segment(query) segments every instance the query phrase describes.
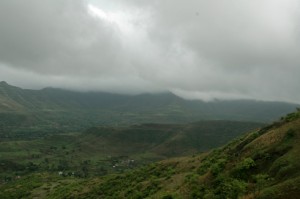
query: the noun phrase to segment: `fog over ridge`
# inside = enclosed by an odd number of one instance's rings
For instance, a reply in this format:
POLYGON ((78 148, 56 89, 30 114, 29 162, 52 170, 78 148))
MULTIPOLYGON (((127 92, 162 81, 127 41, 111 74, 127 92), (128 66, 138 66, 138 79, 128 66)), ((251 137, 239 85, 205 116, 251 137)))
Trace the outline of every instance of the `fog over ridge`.
POLYGON ((38 89, 49 86, 75 90, 103 91, 110 92, 135 94, 147 92, 159 92, 170 91, 180 96, 190 99, 250 99, 300 102, 300 11, 300 2, 296 0, 193 0, 185 1, 175 0, 155 1, 135 0, 122 1, 92 0, 41 0, 1 0, 0 5, 0 79, 17 86, 38 89))

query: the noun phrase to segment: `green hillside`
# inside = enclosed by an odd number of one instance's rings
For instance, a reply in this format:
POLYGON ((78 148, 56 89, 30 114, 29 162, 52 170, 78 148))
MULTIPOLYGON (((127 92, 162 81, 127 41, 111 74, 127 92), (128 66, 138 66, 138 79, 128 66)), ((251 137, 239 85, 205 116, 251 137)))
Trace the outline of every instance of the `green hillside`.
POLYGON ((159 160, 177 156, 189 155, 208 150, 212 148, 220 146, 245 132, 263 126, 259 123, 220 121, 202 121, 195 123, 174 125, 172 124, 150 124, 136 125, 125 127, 110 127, 104 126, 91 128, 81 133, 71 133, 52 135, 42 138, 30 140, 15 140, 1 141, 0 150, 0 179, 13 178, 17 175, 23 176, 35 172, 46 172, 55 173, 61 171, 68 173, 73 173, 78 177, 83 177, 99 175, 118 172, 159 160))
POLYGON ((109 175, 101 177, 93 177, 86 179, 80 179, 73 177, 64 177, 47 173, 34 173, 6 184, 2 184, 0 188, 1 198, 113 198, 203 198, 218 199, 228 198, 232 199, 239 198, 248 199, 252 198, 271 199, 276 199, 299 198, 300 190, 300 164, 298 160, 300 152, 300 111, 288 115, 280 121, 256 131, 251 132, 239 138, 232 141, 223 147, 215 149, 210 152, 192 156, 171 159, 141 167, 132 171, 128 171, 122 174, 109 175))
POLYGON ((128 127, 119 127, 115 128, 109 127, 105 127, 91 128, 85 132, 81 139, 85 141, 87 145, 81 148, 87 148, 91 147, 91 143, 95 143, 95 145, 102 143, 101 146, 109 150, 113 146, 118 151, 122 151, 123 155, 133 154, 137 152, 145 151, 165 157, 188 155, 196 152, 203 151, 216 147, 221 146, 232 139, 237 137, 246 132, 262 126, 264 124, 248 122, 222 121, 199 121, 201 122, 186 124, 148 124, 136 125, 128 127))
POLYGON ((182 123, 193 122, 201 120, 227 120, 242 121, 269 122, 278 119, 280 116, 292 111, 298 106, 293 104, 278 102, 269 102, 245 100, 240 100, 224 101, 218 100, 209 102, 205 102, 198 100, 185 100, 171 93, 148 94, 134 95, 125 95, 97 92, 77 92, 51 88, 47 88, 40 90, 35 90, 23 89, 10 85, 5 82, 0 82, 0 139, 18 138, 29 138, 33 139, 48 134, 82 130, 94 126, 102 125, 119 126, 132 124, 151 123, 182 123))
POLYGON ((223 147, 198 156, 172 159, 147 166, 123 175, 113 176, 88 182, 83 182, 78 186, 93 185, 84 193, 73 193, 72 190, 63 195, 67 197, 88 198, 211 198, 241 198, 248 199, 253 198, 276 199, 299 198, 300 190, 300 164, 298 160, 300 153, 300 111, 296 113, 290 114, 281 121, 257 131, 249 133, 242 137, 235 140, 223 147))

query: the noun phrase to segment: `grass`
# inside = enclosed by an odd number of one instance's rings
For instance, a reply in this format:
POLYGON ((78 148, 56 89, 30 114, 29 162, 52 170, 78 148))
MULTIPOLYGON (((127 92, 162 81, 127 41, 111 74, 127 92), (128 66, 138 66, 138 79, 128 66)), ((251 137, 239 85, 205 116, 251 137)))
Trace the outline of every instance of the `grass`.
MULTIPOLYGON (((205 153, 183 157, 177 157, 150 164, 131 170, 125 170, 116 174, 105 175, 100 177, 90 176, 86 178, 78 178, 71 176, 62 177, 55 173, 32 172, 23 177, 0 185, 0 192, 4 198, 16 198, 20 197, 27 198, 37 197, 44 198, 151 198, 216 198, 220 199, 255 198, 273 198, 277 199, 296 198, 300 195, 300 164, 298 160, 300 152, 300 118, 295 118, 296 113, 291 121, 289 117, 266 127, 256 130, 237 138, 228 144, 205 153)), ((81 142, 86 142, 91 139, 99 139, 109 138, 115 141, 120 132, 118 128, 111 129, 108 134, 97 128, 89 132, 80 143, 71 144, 64 148, 59 144, 60 148, 55 149, 58 153, 62 153, 66 150, 73 150, 72 146, 80 146, 81 142)), ((89 161, 84 161, 79 164, 83 167, 95 164, 96 158, 89 161)), ((120 163, 123 157, 116 159, 109 157, 113 164, 120 163)), ((136 135, 132 138, 123 139, 131 143, 131 139, 141 139, 136 135)), ((153 158, 153 154, 149 152, 144 154, 153 158)), ((135 125, 133 132, 140 128, 135 125)), ((145 126, 152 129, 153 125, 145 126)), ((83 154, 84 147, 79 152, 83 154)), ((156 139, 150 138, 151 143, 156 139)), ((165 130, 166 126, 159 127, 165 130)), ((126 129, 126 135, 130 132, 126 129)), ((94 145, 93 150, 98 149, 94 145)), ((108 160, 102 157, 102 161, 108 160)), ((142 157, 142 154, 135 157, 142 157)))
POLYGON ((104 126, 91 128, 83 133, 62 133, 53 135, 49 135, 44 138, 29 140, 20 140, 2 141, 0 147, 0 179, 9 177, 13 179, 16 174, 21 175, 25 175, 32 172, 54 172, 63 171, 67 173, 75 173, 79 177, 95 176, 124 171, 130 169, 156 161, 176 156, 190 155, 219 145, 240 134, 239 130, 242 132, 261 125, 256 123, 221 121, 205 121, 196 123, 175 125, 169 124, 150 124, 116 127, 110 127, 104 126), (220 143, 213 143, 215 139, 219 139, 220 143), (226 133, 225 137, 219 136, 226 133))

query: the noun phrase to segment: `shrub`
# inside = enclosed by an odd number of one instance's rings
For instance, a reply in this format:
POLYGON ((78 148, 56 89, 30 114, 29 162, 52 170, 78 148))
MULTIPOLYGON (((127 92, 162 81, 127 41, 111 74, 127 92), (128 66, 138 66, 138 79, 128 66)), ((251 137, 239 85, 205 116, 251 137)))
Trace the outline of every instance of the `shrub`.
POLYGON ((214 187, 215 187, 215 195, 218 195, 218 198, 222 198, 227 199, 227 198, 234 199, 238 198, 241 195, 246 191, 247 184, 244 181, 232 178, 225 176, 221 176, 216 179, 214 187))
POLYGON ((286 132, 285 137, 285 139, 288 140, 294 138, 296 133, 294 129, 290 129, 286 132))
POLYGON ((258 195, 263 188, 270 179, 269 175, 267 174, 258 174, 254 176, 253 179, 255 180, 256 186, 256 192, 258 192, 258 195))
POLYGON ((226 164, 227 160, 225 159, 219 159, 216 163, 212 165, 211 170, 212 174, 215 176, 219 174, 224 168, 226 164))
POLYGON ((239 163, 233 171, 233 175, 238 178, 241 179, 248 179, 250 173, 253 168, 255 168, 256 165, 254 160, 251 158, 245 158, 244 160, 239 163))

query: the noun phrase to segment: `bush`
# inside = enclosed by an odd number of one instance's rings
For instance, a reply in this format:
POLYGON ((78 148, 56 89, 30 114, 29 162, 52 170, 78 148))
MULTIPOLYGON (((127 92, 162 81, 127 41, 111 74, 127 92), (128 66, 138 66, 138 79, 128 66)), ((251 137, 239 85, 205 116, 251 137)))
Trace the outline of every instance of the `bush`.
POLYGON ((214 187, 215 191, 215 195, 216 195, 220 196, 217 198, 221 198, 228 199, 226 198, 234 199, 238 198, 241 195, 246 191, 247 184, 244 181, 232 178, 225 176, 220 176, 220 177, 216 179, 214 187))
POLYGON ((296 133, 294 129, 290 129, 286 132, 285 137, 285 139, 288 140, 294 138, 296 133))
POLYGON ((224 168, 226 164, 227 160, 225 159, 220 159, 216 162, 218 163, 213 164, 211 168, 211 171, 214 176, 218 175, 224 168))
POLYGON ((254 160, 251 158, 245 158, 244 160, 239 163, 233 171, 233 175, 237 178, 242 179, 248 179, 250 173, 253 168, 255 168, 256 165, 254 160))
POLYGON ((268 188, 262 191, 262 192, 259 196, 258 198, 260 199, 264 199, 277 198, 278 194, 279 196, 279 191, 272 187, 270 188, 268 188))
POLYGON ((256 190, 259 194, 260 192, 270 179, 269 175, 267 174, 258 174, 254 176, 253 179, 255 180, 256 186, 256 190))

